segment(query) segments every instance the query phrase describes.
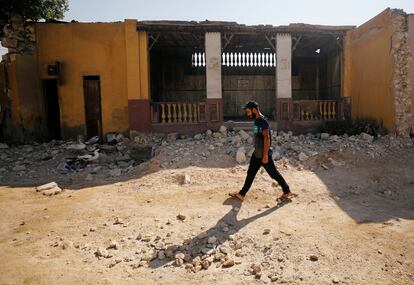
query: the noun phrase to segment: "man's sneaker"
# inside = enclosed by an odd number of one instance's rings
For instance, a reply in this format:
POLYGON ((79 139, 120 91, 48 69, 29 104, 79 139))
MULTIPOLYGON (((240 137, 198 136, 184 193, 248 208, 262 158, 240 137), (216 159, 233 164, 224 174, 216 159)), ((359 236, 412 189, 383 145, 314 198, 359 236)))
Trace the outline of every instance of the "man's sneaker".
POLYGON ((239 199, 240 201, 244 201, 244 196, 243 196, 237 192, 232 192, 228 194, 230 195, 228 196, 232 196, 231 197, 239 199))
POLYGON ((292 199, 290 198, 297 197, 297 194, 293 194, 292 192, 287 192, 289 193, 285 193, 280 196, 277 200, 280 201, 287 201, 292 199))

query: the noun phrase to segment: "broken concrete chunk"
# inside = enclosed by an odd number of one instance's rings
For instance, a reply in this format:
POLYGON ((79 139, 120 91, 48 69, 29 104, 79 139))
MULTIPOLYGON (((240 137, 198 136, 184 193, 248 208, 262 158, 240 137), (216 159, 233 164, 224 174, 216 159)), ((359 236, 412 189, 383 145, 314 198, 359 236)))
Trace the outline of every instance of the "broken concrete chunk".
POLYGON ((242 162, 243 164, 246 160, 246 156, 244 147, 240 147, 237 151, 236 156, 236 161, 241 164, 242 162))
POLYGON ((71 144, 66 147, 67 150, 76 151, 80 151, 85 149, 86 147, 86 145, 82 143, 77 143, 79 144, 71 144))
POLYGON ((55 188, 55 187, 59 187, 58 186, 56 182, 49 182, 51 183, 44 184, 39 186, 35 188, 37 192, 39 192, 55 188))
POLYGON ((187 174, 176 175, 176 179, 178 183, 178 184, 182 185, 189 184, 191 183, 191 179, 189 175, 187 174))
POLYGON ((329 139, 330 136, 329 133, 321 133, 321 139, 323 140, 325 140, 329 139))
POLYGON ((374 137, 366 133, 361 133, 360 136, 364 141, 371 142, 374 140, 374 137))
POLYGON ((303 162, 304 161, 308 160, 308 157, 305 153, 301 152, 298 157, 299 161, 303 162))
POLYGON ((178 137, 178 133, 169 133, 167 136, 167 141, 172 142, 172 141, 176 141, 178 137))
POLYGON ((62 192, 62 189, 58 187, 54 187, 54 188, 47 190, 42 191, 43 195, 48 196, 50 196, 58 194, 62 192))

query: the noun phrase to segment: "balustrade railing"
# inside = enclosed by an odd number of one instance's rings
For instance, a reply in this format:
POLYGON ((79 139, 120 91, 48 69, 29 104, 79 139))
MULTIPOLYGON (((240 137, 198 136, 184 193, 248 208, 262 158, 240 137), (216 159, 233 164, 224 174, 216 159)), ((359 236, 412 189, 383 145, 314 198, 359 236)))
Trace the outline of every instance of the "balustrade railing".
POLYGON ((152 123, 169 124, 193 124, 205 121, 205 103, 203 102, 184 103, 178 102, 152 102, 151 105, 151 117, 152 123))
POLYGON ((296 120, 305 121, 328 120, 333 120, 338 118, 339 104, 337 100, 302 100, 298 101, 293 101, 293 119, 296 120))

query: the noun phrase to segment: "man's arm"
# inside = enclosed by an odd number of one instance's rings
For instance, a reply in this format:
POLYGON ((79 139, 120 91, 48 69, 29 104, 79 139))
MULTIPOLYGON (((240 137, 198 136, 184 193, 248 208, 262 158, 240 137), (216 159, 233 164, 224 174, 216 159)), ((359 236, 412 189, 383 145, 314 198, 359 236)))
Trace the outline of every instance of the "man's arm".
POLYGON ((270 144, 270 140, 269 129, 264 129, 262 133, 264 137, 264 141, 263 156, 262 162, 265 164, 269 163, 268 162, 268 153, 270 144))

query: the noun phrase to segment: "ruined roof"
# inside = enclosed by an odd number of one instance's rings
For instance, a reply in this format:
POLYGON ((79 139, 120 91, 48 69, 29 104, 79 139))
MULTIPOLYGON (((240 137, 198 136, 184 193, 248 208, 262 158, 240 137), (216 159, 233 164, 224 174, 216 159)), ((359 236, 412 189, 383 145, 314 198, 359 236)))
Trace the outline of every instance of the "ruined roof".
POLYGON ((137 21, 137 27, 139 30, 152 31, 191 32, 205 32, 244 33, 248 34, 255 33, 284 33, 282 32, 291 33, 301 33, 303 32, 310 33, 314 32, 318 33, 335 34, 340 34, 356 27, 354 26, 338 26, 318 25, 314 25, 299 23, 279 26, 267 25, 250 25, 238 24, 237 22, 215 21, 210 21, 206 20, 201 22, 193 21, 137 21))

